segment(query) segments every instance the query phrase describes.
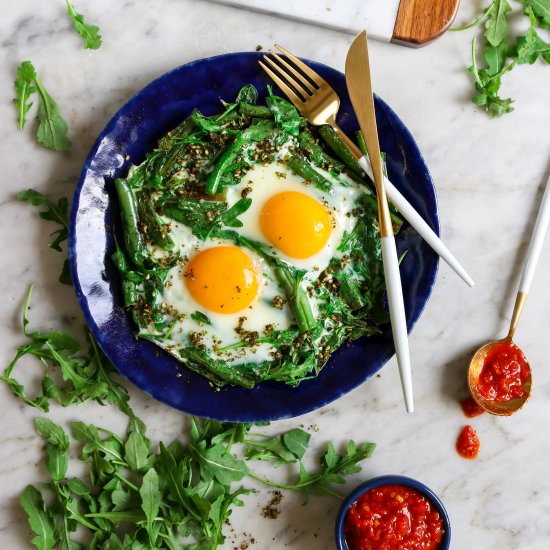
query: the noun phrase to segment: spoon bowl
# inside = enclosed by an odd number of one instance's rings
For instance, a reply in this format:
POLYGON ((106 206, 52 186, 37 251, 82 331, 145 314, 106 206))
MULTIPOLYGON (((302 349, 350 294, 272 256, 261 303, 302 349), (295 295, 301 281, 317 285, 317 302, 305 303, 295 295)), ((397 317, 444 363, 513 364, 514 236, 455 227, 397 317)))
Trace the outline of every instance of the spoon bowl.
POLYGON ((480 375, 487 355, 496 345, 506 343, 512 343, 511 338, 507 337, 500 340, 495 340, 488 343, 479 348, 474 354, 468 367, 467 378, 468 387, 471 395, 475 402, 483 409, 490 414, 502 416, 509 416, 521 409, 529 398, 531 393, 532 381, 531 369, 529 364, 529 376, 523 383, 523 396, 518 398, 502 402, 485 398, 480 393, 478 388, 480 375))

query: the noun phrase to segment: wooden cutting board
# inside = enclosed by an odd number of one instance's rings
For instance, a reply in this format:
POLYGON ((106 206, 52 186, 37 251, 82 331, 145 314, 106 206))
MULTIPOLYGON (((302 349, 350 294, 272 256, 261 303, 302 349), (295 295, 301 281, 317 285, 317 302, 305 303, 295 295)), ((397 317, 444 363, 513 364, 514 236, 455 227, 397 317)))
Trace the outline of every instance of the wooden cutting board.
POLYGON ((429 43, 445 32, 451 24, 457 12, 460 0, 296 0, 292 1, 278 0, 213 0, 220 3, 269 14, 355 34, 366 28, 369 37, 387 42, 392 42, 412 47, 418 47, 429 43))

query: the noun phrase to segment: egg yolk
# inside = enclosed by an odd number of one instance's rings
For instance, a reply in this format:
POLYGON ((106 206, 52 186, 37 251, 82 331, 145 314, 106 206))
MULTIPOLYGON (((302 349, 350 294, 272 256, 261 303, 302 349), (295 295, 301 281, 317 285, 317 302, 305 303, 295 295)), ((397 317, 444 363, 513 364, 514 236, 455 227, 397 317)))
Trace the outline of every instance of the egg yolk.
POLYGON ((185 283, 194 300, 210 311, 229 314, 241 311, 251 304, 258 292, 259 276, 252 259, 241 249, 235 246, 221 246, 203 250, 197 253, 187 264, 184 274, 185 283))
POLYGON ((289 257, 301 259, 310 257, 322 250, 330 237, 332 221, 329 211, 319 202, 307 195, 299 192, 290 191, 278 193, 268 200, 263 207, 260 216, 260 223, 263 234, 271 244, 289 257))

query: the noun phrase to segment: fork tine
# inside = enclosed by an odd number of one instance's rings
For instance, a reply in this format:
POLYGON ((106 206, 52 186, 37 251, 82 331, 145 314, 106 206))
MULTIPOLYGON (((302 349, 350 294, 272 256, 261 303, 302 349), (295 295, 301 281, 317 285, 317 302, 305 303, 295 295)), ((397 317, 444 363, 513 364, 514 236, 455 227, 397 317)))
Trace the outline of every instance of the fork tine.
POLYGON ((319 86, 328 85, 328 83, 307 65, 298 58, 279 45, 275 43, 275 47, 282 53, 286 56, 298 67, 316 84, 319 86))
POLYGON ((268 67, 261 61, 258 61, 260 65, 273 80, 281 89, 295 106, 299 110, 303 108, 304 100, 296 94, 296 92, 289 86, 278 76, 268 67))
POLYGON ((307 90, 289 74, 285 70, 275 63, 272 59, 265 55, 264 54, 264 59, 281 78, 287 81, 287 82, 294 90, 300 96, 305 100, 306 100, 310 97, 312 93, 307 90))
POLYGON ((272 50, 269 50, 269 53, 284 67, 289 71, 298 79, 298 83, 304 90, 308 95, 312 95, 317 89, 311 82, 293 67, 281 56, 272 50))

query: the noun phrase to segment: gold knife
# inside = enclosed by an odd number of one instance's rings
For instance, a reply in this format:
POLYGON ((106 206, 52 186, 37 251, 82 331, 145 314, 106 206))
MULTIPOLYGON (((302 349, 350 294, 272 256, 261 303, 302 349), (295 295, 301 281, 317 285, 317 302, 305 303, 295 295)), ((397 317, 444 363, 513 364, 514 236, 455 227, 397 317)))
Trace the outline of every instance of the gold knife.
MULTIPOLYGON (((384 179, 375 114, 366 31, 362 31, 354 40, 348 52, 345 69, 347 86, 351 101, 366 143, 372 169, 377 196, 384 271, 390 316, 394 343, 406 408, 409 413, 414 411, 411 369, 406 320, 397 252, 386 194, 384 187, 384 179)), ((366 171, 369 162, 363 156, 359 162, 366 171)))

